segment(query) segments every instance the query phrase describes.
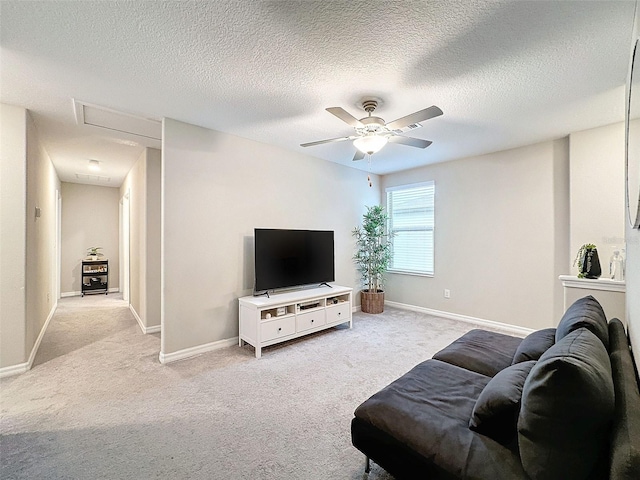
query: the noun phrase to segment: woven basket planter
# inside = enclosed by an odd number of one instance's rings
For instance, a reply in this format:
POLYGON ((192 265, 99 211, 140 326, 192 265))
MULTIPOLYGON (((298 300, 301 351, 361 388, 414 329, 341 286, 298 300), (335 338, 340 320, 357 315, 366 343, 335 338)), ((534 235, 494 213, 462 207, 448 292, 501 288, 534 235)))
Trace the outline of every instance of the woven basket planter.
POLYGON ((382 313, 384 309, 384 291, 380 290, 376 292, 370 292, 364 289, 361 293, 361 311, 365 313, 376 314, 382 313))

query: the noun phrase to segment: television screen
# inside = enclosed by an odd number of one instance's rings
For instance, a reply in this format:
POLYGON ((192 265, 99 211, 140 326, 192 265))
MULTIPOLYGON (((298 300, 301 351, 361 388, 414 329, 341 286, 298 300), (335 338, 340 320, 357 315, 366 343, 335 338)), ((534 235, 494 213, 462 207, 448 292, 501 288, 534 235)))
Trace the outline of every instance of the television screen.
POLYGON ((255 229, 255 290, 260 291, 334 281, 335 277, 334 260, 334 231, 298 230, 270 229, 255 229))

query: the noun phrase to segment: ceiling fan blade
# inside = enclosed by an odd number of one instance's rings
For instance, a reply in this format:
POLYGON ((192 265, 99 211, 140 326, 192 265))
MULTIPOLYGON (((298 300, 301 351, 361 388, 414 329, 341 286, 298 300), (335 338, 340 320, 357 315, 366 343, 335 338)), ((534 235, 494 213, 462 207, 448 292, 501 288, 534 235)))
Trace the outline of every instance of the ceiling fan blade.
POLYGON ((360 128, 364 126, 360 121, 345 110, 340 107, 330 107, 325 109, 327 111, 340 119, 349 125, 355 128, 360 128))
POLYGON ((365 158, 365 154, 359 150, 356 150, 356 153, 354 154, 353 161, 356 161, 361 160, 365 158))
POLYGON ((412 124, 417 123, 439 116, 443 114, 442 110, 438 107, 434 105, 425 109, 418 111, 406 116, 393 121, 386 124, 386 127, 392 130, 400 129, 412 124))
POLYGON ((355 136, 352 136, 348 137, 342 137, 311 142, 302 144, 299 145, 302 147, 306 147, 318 145, 327 143, 338 142, 342 141, 349 140, 356 138, 355 136))
POLYGON ((432 144, 432 141, 424 140, 411 137, 407 137, 398 135, 394 135, 389 138, 389 142, 398 143, 409 146, 420 148, 425 148, 432 144))

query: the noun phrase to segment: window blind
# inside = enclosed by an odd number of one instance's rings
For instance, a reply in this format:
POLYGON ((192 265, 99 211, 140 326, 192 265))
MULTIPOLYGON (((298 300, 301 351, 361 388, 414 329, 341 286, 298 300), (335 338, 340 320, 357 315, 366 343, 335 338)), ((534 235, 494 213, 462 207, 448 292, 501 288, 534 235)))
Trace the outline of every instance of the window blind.
POLYGON ((392 260, 389 270, 397 272, 430 275, 434 274, 434 236, 435 216, 434 212, 435 194, 435 181, 399 187, 386 188, 387 202, 387 210, 389 217, 388 230, 392 235, 392 260))

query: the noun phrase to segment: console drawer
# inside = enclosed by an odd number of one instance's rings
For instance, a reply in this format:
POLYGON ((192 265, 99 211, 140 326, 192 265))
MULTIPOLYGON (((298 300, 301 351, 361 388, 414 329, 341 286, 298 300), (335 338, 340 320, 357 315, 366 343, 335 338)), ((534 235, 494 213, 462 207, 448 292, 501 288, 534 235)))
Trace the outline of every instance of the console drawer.
POLYGON ((320 310, 298 314, 296 317, 296 331, 299 332, 303 331, 323 325, 326 323, 325 318, 325 313, 324 308, 320 310))
POLYGON ((346 322, 350 319, 351 307, 349 302, 345 302, 335 305, 327 306, 326 311, 327 320, 327 324, 329 324, 342 321, 346 322))
POLYGON ((290 316, 290 317, 268 321, 263 321, 261 324, 261 341, 267 341, 281 337, 287 336, 295 333, 296 329, 295 328, 296 324, 294 316, 290 316))

